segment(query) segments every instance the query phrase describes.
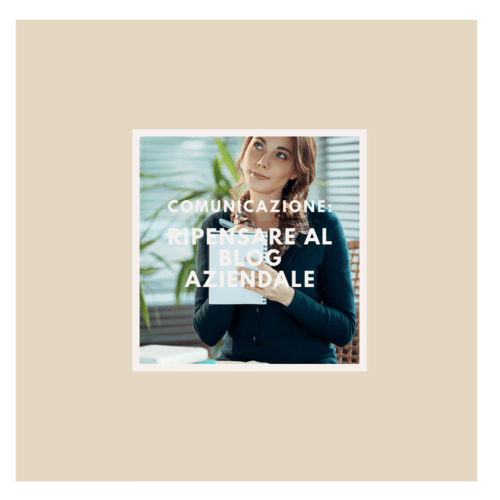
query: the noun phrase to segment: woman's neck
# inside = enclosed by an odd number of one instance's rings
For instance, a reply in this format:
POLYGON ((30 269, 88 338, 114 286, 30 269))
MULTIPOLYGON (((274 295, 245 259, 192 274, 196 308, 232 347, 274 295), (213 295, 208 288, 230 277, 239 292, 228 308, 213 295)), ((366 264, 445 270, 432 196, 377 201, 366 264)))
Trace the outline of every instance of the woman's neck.
POLYGON ((280 204, 276 205, 275 200, 281 200, 281 195, 278 193, 267 196, 259 193, 254 193, 250 192, 250 198, 252 201, 251 208, 255 211, 249 212, 249 216, 256 225, 263 230, 266 231, 271 228, 279 226, 279 217, 278 219, 279 212, 273 211, 271 210, 281 210, 280 204), (265 210, 256 211, 260 207, 265 206, 265 210))

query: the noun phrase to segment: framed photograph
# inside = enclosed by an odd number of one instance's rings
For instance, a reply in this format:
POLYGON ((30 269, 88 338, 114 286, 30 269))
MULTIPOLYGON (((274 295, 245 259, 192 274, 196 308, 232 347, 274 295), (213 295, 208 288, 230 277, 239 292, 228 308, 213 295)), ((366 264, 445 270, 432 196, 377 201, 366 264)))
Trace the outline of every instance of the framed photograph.
POLYGON ((255 371, 310 370, 367 370, 366 312, 366 130, 256 130, 136 130, 133 135, 134 169, 134 281, 138 283, 134 309, 141 312, 140 324, 135 322, 133 341, 134 370, 158 371, 171 370, 251 370, 255 371), (242 284, 238 270, 245 265, 243 249, 256 252, 253 280, 242 284), (252 238, 241 234, 236 241, 230 225, 253 231, 252 238), (262 287, 254 280, 260 276, 262 287))

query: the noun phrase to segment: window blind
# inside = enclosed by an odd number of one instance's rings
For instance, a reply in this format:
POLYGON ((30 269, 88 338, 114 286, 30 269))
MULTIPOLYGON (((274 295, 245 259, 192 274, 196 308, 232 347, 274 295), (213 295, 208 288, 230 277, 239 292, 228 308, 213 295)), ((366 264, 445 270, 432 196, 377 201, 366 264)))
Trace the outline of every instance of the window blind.
POLYGON ((327 184, 322 189, 326 207, 336 214, 341 222, 347 240, 359 240, 359 137, 353 136, 351 137, 324 137, 318 139, 318 163, 322 166, 321 179, 327 184))

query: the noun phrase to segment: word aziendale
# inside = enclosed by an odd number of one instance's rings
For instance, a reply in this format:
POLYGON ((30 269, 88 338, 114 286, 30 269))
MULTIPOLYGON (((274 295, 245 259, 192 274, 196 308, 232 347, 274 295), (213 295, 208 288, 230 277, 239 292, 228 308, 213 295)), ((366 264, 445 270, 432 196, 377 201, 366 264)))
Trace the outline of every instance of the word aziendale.
MULTIPOLYGON (((246 283, 252 287, 256 287, 256 277, 259 288, 267 287, 272 281, 272 277, 270 273, 266 271, 259 271, 258 273, 252 270, 248 270, 249 274, 244 271, 240 273, 237 271, 227 271, 227 281, 225 278, 225 271, 219 271, 219 284, 213 282, 217 275, 217 271, 204 270, 204 273, 208 278, 203 285, 200 284, 195 271, 191 271, 185 286, 187 287, 194 283, 196 287, 215 287, 230 288, 243 287, 246 283), (242 279, 238 282, 236 279, 239 274, 242 279)), ((291 272, 292 281, 290 286, 283 271, 281 269, 272 287, 274 288, 282 284, 296 288, 302 287, 302 284, 296 282, 296 271, 291 272)), ((304 287, 314 287, 314 271, 305 271, 304 287)))
MULTIPOLYGON (((239 212, 242 208, 247 212, 271 212, 278 213, 281 211, 278 205, 282 204, 282 211, 285 212, 288 208, 293 212, 300 212, 301 208, 306 212, 323 212, 327 211, 324 200, 317 201, 317 206, 311 201, 305 201, 301 204, 297 199, 290 202, 283 200, 271 200, 272 207, 269 211, 262 199, 255 210, 252 206, 255 203, 251 200, 247 200, 243 204, 239 199, 237 203, 233 200, 229 201, 211 200, 210 205, 210 211, 217 212, 223 209, 225 210, 230 209, 234 214, 236 206, 239 212)), ((209 212, 209 201, 196 200, 194 204, 189 200, 185 200, 180 203, 180 210, 184 212, 209 212)), ((179 212, 178 208, 173 207, 179 204, 178 200, 173 200, 168 203, 168 209, 172 212, 179 212)))

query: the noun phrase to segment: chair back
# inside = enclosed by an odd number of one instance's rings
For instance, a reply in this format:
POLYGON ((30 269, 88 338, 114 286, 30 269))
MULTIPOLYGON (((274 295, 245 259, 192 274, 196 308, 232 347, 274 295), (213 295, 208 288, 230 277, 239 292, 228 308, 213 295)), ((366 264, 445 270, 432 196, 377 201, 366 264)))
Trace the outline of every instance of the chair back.
POLYGON ((359 252, 359 240, 357 241, 349 241, 348 243, 350 258, 350 265, 352 281, 355 299, 356 311, 356 329, 355 334, 351 343, 344 347, 335 346, 337 351, 337 360, 339 364, 359 364, 359 353, 360 347, 359 340, 359 323, 360 319, 359 304, 359 267, 360 263, 359 252))

